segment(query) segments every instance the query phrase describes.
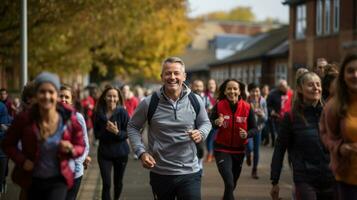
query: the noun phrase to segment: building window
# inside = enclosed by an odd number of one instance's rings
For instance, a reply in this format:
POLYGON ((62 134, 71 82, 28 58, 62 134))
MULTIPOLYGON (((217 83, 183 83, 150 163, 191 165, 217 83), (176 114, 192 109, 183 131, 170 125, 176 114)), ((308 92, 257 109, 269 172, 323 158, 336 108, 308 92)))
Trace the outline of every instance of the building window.
POLYGON ((296 39, 303 39, 305 38, 306 30, 306 5, 304 4, 302 4, 297 6, 296 19, 296 26, 295 35, 296 39))
POLYGON ((340 20, 340 0, 334 0, 334 7, 333 5, 334 9, 333 11, 334 15, 333 20, 334 20, 333 25, 333 29, 334 33, 335 33, 339 32, 340 20))
POLYGON ((287 80, 288 75, 288 71, 287 64, 285 63, 278 63, 275 68, 275 83, 278 84, 281 79, 287 80))
POLYGON ((318 0, 317 2, 316 9, 316 35, 318 36, 322 35, 322 20, 323 4, 322 0, 318 0))
POLYGON ((255 68, 255 80, 254 81, 256 84, 260 84, 261 72, 261 65, 256 65, 255 68))
POLYGON ((326 35, 330 34, 330 29, 331 19, 330 21, 331 15, 331 1, 329 0, 325 0, 325 5, 324 22, 324 34, 326 35))
POLYGON ((236 70, 237 77, 236 75, 237 80, 240 80, 241 78, 241 69, 239 66, 236 70))
POLYGON ((249 71, 249 80, 247 84, 252 83, 254 80, 254 75, 255 67, 254 66, 250 66, 249 71))

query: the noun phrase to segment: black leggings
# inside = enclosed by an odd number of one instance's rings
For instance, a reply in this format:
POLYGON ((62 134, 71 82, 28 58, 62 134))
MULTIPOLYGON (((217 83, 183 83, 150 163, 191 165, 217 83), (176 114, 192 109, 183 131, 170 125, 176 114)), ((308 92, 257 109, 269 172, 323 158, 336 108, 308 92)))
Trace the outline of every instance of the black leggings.
POLYGON ((69 190, 68 189, 66 200, 76 200, 78 192, 79 192, 81 181, 83 176, 81 176, 79 177, 74 179, 74 183, 73 187, 69 190))
POLYGON ((102 179, 102 200, 111 200, 110 196, 111 180, 111 170, 113 166, 114 170, 114 200, 118 200, 120 197, 122 191, 123 185, 123 179, 125 170, 128 160, 128 156, 119 157, 115 158, 109 158, 102 156, 98 151, 98 162, 102 179))
POLYGON ((58 177, 44 179, 40 178, 32 178, 32 183, 30 188, 28 191, 28 199, 31 200, 65 200, 67 192, 67 185, 64 178, 62 176, 58 177))
POLYGON ((218 170, 224 182, 225 188, 223 199, 224 200, 234 200, 234 196, 233 194, 234 190, 236 187, 237 181, 240 175, 243 161, 245 153, 239 154, 233 154, 216 151, 215 152, 215 158, 218 170))

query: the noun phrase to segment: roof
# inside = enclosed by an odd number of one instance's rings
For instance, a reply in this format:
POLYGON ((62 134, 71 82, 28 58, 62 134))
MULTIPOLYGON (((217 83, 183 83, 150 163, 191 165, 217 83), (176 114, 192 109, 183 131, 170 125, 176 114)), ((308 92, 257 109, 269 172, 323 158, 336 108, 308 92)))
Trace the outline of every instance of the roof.
POLYGON ((307 0, 286 0, 282 2, 282 4, 287 5, 288 4, 289 5, 302 3, 306 1, 307 0))
POLYGON ((288 26, 284 26, 262 34, 257 35, 252 41, 250 45, 241 51, 239 51, 231 56, 222 60, 215 62, 211 63, 210 66, 216 66, 226 64, 230 64, 244 61, 258 58, 264 56, 268 55, 268 53, 274 49, 273 53, 278 52, 284 50, 282 43, 284 43, 288 38, 288 26))
POLYGON ((191 49, 187 49, 183 55, 179 56, 184 62, 185 64, 185 69, 188 73, 189 72, 204 70, 208 70, 208 64, 215 61, 216 59, 214 50, 207 49, 203 50, 191 49))
POLYGON ((214 39, 215 48, 222 49, 240 50, 244 45, 251 37, 247 36, 248 35, 227 34, 223 34, 221 35, 217 35, 214 39))
POLYGON ((288 53, 289 49, 289 42, 290 41, 286 40, 285 41, 275 48, 269 51, 266 55, 269 56, 275 56, 286 55, 288 53))

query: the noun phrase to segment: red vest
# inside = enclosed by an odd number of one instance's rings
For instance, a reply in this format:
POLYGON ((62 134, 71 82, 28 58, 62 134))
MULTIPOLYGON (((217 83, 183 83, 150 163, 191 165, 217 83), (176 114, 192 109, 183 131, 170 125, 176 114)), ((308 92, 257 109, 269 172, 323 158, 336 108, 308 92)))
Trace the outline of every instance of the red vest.
POLYGON ((243 147, 249 141, 246 139, 242 139, 240 136, 240 128, 241 128, 247 131, 248 125, 247 121, 249 116, 250 106, 247 102, 243 100, 239 100, 237 103, 237 108, 235 113, 232 112, 229 101, 226 99, 217 102, 217 113, 218 115, 222 114, 224 118, 224 122, 222 126, 218 130, 215 140, 216 143, 229 147, 243 147))

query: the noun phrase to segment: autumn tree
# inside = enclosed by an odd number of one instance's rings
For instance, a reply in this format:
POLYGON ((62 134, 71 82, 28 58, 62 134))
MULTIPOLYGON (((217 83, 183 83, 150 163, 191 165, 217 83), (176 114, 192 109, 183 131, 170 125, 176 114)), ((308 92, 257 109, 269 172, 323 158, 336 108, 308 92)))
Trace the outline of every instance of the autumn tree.
POLYGON ((250 7, 239 7, 241 6, 237 7, 228 12, 221 11, 213 12, 203 16, 204 18, 216 20, 234 20, 248 22, 252 22, 255 20, 255 16, 250 7))
MULTIPOLYGON (((170 1, 162 0, 77 0, 55 1, 28 0, 29 54, 29 73, 35 74, 43 70, 49 70, 64 75, 75 73, 86 73, 94 66, 103 74, 107 73, 109 68, 115 68, 114 72, 124 77, 133 77, 137 76, 149 79, 158 80, 161 60, 168 55, 179 54, 190 41, 190 24, 186 16, 186 5, 184 0, 174 0, 170 1)), ((5 60, 9 58, 18 58, 20 33, 19 29, 20 21, 20 1, 5 0, 0 6, 0 63, 6 66, 5 60)))

